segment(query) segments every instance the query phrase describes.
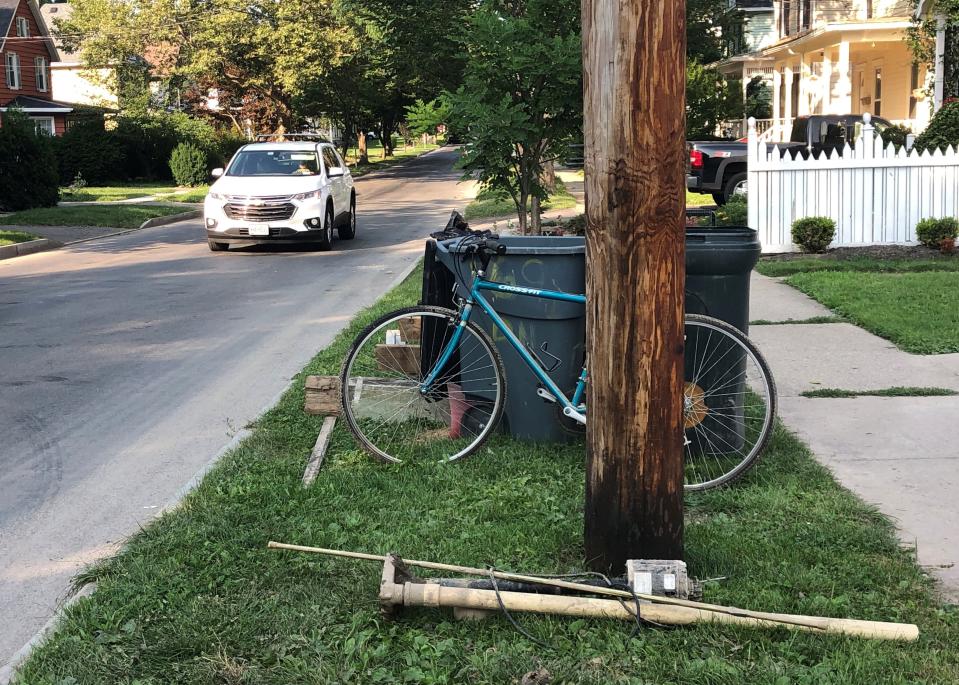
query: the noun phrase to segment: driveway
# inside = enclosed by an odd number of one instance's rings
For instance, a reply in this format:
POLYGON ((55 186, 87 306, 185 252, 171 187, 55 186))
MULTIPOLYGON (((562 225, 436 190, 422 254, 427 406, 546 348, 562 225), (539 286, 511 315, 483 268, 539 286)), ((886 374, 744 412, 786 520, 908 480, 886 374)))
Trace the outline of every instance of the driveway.
POLYGON ((225 444, 276 397, 316 351, 326 345, 358 310, 376 301, 423 253, 423 238, 444 225, 451 209, 461 209, 468 188, 457 185, 453 151, 443 150, 358 180, 359 228, 355 241, 337 243, 332 253, 253 247, 212 254, 197 220, 140 231, 0 263, 0 542, 0 665, 4 664, 53 614, 75 571, 116 549, 126 537, 150 521, 225 444))

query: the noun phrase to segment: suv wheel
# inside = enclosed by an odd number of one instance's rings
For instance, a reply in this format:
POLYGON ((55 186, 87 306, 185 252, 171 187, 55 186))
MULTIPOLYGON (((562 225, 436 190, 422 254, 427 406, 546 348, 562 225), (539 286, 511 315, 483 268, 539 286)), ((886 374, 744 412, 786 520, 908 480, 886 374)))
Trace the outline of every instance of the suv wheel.
POLYGON ((350 240, 354 238, 356 233, 356 202, 355 195, 351 195, 349 216, 346 224, 342 225, 338 228, 338 238, 345 240, 350 240))
POLYGON ((214 252, 222 251, 226 251, 228 248, 228 243, 218 242, 212 240, 208 240, 208 245, 210 250, 214 252))
POLYGON ((334 214, 332 205, 328 203, 323 225, 323 235, 318 245, 320 251, 329 251, 332 249, 333 237, 333 232, 334 214))

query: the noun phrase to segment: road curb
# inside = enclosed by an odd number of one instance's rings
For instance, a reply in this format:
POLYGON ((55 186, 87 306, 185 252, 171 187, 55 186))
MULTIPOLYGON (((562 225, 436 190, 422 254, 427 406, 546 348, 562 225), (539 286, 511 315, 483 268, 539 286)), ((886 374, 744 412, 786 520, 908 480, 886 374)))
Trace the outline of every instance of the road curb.
POLYGON ((63 246, 63 243, 49 239, 37 239, 33 240, 0 247, 0 260, 13 258, 46 251, 56 249, 63 246))
POLYGON ((198 209, 170 215, 152 218, 145 221, 140 225, 138 230, 171 224, 190 219, 199 218, 203 216, 203 209, 198 209))

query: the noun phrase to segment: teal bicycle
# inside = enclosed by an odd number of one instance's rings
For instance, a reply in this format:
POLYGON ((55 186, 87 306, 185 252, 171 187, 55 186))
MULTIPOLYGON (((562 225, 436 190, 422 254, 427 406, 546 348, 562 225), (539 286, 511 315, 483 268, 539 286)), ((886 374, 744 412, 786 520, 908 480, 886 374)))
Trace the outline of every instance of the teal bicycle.
MULTIPOLYGON (((537 395, 545 402, 555 403, 568 423, 585 428, 586 420, 585 390, 588 380, 585 363, 572 393, 563 392, 540 357, 522 343, 483 294, 489 292, 583 304, 586 295, 523 287, 486 280, 490 262, 507 248, 492 234, 472 234, 440 244, 470 262, 471 283, 461 273, 457 274, 459 300, 457 310, 428 306, 399 309, 376 320, 357 336, 345 360, 341 372, 343 410, 348 426, 364 449, 380 460, 396 463, 411 459, 458 460, 477 453, 494 432, 502 419, 507 388, 503 362, 492 340, 470 317, 479 306, 537 379, 537 395)), ((685 321, 685 379, 683 396, 685 488, 690 492, 726 485, 743 475, 762 453, 772 434, 776 408, 775 384, 765 359, 741 331, 717 319, 688 314, 685 321)))

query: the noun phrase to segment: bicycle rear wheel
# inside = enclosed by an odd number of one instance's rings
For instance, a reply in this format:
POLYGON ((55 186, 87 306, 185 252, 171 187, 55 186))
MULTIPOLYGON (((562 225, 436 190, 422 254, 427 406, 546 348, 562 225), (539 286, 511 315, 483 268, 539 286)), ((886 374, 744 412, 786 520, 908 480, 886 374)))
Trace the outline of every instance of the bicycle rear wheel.
POLYGON ((728 484, 741 477, 755 462, 765 448, 772 434, 777 402, 775 385, 767 363, 759 351, 739 330, 719 320, 699 315, 688 315, 685 320, 684 429, 684 470, 686 491, 700 491, 728 484))
POLYGON ((376 458, 394 463, 412 459, 458 460, 476 452, 499 423, 505 402, 506 384, 502 362, 488 336, 471 322, 461 327, 459 314, 453 310, 423 306, 397 310, 380 318, 359 334, 349 352, 341 372, 343 410, 348 426, 361 445, 376 458), (428 388, 423 388, 423 381, 435 373, 435 379, 428 388), (451 346, 458 330, 459 339, 451 346))

